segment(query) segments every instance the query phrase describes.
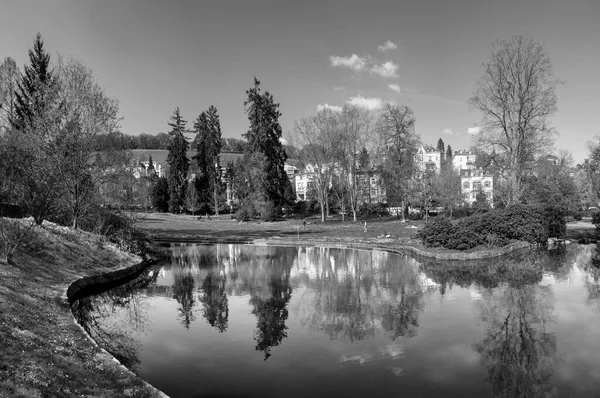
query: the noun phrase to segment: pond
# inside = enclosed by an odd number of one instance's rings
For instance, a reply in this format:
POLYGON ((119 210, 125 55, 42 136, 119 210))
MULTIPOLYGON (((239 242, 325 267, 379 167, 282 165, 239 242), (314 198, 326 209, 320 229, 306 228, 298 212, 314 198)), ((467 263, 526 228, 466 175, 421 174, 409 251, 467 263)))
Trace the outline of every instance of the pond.
POLYGON ((143 378, 172 397, 232 396, 255 397, 307 396, 374 397, 405 396, 436 397, 594 397, 600 396, 600 270, 591 263, 596 247, 588 245, 572 245, 563 250, 526 252, 488 261, 446 263, 385 252, 313 247, 281 247, 227 244, 210 245, 174 244, 167 247, 168 259, 145 270, 136 279, 108 291, 79 299, 72 308, 76 318, 98 343, 143 378))

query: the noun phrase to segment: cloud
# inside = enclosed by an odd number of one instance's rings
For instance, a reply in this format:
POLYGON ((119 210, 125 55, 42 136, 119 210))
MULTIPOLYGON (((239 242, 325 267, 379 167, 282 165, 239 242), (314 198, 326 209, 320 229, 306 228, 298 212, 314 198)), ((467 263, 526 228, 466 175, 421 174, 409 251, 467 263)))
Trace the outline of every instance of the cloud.
POLYGON ((344 91, 348 88, 345 86, 336 86, 332 88, 334 89, 332 90, 337 91, 344 91))
POLYGON ((398 66, 392 61, 388 61, 379 65, 375 65, 370 69, 370 73, 379 75, 385 78, 389 78, 398 77, 397 72, 398 66))
POLYGON ((330 56, 330 60, 333 67, 345 67, 353 70, 358 72, 364 70, 367 65, 367 61, 366 57, 360 57, 353 53, 350 57, 330 56))
POLYGON ((385 52, 391 50, 397 49, 398 47, 396 44, 388 40, 383 45, 379 45, 378 47, 378 51, 383 52, 385 52))
POLYGON ((361 95, 357 95, 348 99, 346 102, 351 105, 358 107, 363 108, 370 110, 375 110, 379 109, 386 103, 379 98, 366 98, 361 95))
POLYGON ((325 109, 328 109, 334 112, 340 112, 342 111, 342 107, 338 106, 330 105, 326 103, 325 104, 321 104, 317 105, 317 111, 319 112, 325 109))
POLYGON ((447 135, 452 135, 453 133, 451 129, 447 128, 443 130, 443 133, 447 135))
POLYGON ((480 131, 480 127, 471 127, 467 129, 468 134, 475 135, 479 133, 480 131))
POLYGON ((389 84, 388 87, 392 90, 399 93, 402 92, 400 85, 396 84, 389 84))

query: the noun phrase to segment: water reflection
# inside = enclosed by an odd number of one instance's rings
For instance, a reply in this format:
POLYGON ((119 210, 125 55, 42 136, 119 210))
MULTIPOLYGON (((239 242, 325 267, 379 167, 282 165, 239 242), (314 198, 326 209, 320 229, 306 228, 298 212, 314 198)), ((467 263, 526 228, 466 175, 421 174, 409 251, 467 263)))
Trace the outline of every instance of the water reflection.
MULTIPOLYGON (((137 370, 143 349, 161 349, 147 345, 148 323, 167 321, 147 319, 154 317, 150 302, 169 312, 186 344, 201 338, 211 343, 198 350, 217 372, 220 365, 234 370, 237 362, 246 370, 261 367, 234 356, 248 346, 261 363, 277 363, 278 372, 297 363, 301 370, 326 368, 329 376, 358 367, 393 376, 397 387, 414 380, 419 390, 408 389, 412 395, 420 394, 425 386, 441 380, 435 369, 446 364, 432 363, 429 350, 442 337, 452 342, 463 357, 477 356, 474 365, 447 358, 449 371, 470 376, 447 388, 455 395, 490 395, 497 397, 558 397, 561 377, 560 344, 556 331, 563 329, 557 309, 557 286, 563 296, 570 297, 569 289, 581 286, 586 295, 582 305, 600 312, 600 270, 593 264, 594 247, 577 247, 551 251, 535 251, 487 261, 448 263, 381 252, 309 247, 295 248, 228 245, 172 245, 168 261, 148 270, 133 282, 99 295, 82 298, 72 307, 77 319, 96 341, 129 367, 137 370), (454 315, 465 325, 458 332, 450 321, 454 315), (476 394, 465 386, 479 386, 476 394), (440 310, 445 304, 449 315, 440 310), (438 321, 427 313, 443 318, 438 321), (294 359, 286 363, 286 356, 294 359)), ((160 324, 166 336, 177 332, 160 324)), ((184 345, 180 350, 185 353, 197 351, 184 345)))

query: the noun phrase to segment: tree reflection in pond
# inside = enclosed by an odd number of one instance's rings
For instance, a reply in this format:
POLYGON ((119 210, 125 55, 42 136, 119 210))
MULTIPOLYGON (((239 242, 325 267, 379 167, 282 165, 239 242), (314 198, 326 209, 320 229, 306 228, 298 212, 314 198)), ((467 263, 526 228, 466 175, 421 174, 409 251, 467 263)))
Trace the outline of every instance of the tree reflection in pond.
POLYGON ((351 341, 359 341, 375 334, 379 326, 394 340, 401 336, 413 336, 417 333, 419 313, 424 309, 424 295, 416 265, 410 261, 398 262, 399 257, 385 252, 348 250, 320 248, 300 249, 299 260, 300 266, 309 277, 305 283, 315 293, 303 302, 306 314, 302 319, 302 325, 310 331, 326 333, 331 339, 347 339, 351 341))
POLYGON ((173 297, 179 304, 177 317, 183 325, 185 329, 189 330, 190 324, 195 320, 195 316, 193 310, 195 302, 194 297, 194 290, 195 282, 194 277, 189 270, 184 269, 175 270, 174 274, 173 289, 173 297))
POLYGON ((221 333, 226 332, 228 325, 228 319, 229 315, 228 300, 226 292, 227 277, 219 272, 210 271, 204 279, 202 285, 202 295, 199 299, 203 306, 203 316, 211 326, 215 328, 221 333))
POLYGON ((148 305, 138 293, 140 289, 144 289, 156 283, 159 273, 152 268, 147 268, 134 280, 121 286, 115 287, 100 294, 80 298, 72 304, 71 309, 77 321, 84 329, 99 345, 110 353, 124 365, 136 373, 139 363, 139 352, 142 344, 133 335, 143 333, 148 320, 148 305))

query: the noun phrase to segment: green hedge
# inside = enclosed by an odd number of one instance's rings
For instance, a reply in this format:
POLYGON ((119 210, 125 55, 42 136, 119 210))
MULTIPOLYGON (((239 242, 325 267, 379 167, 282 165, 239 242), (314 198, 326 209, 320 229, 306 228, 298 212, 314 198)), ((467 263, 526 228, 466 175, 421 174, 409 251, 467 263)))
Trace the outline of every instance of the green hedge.
POLYGON ((440 217, 429 221, 417 235, 427 247, 441 247, 458 250, 466 250, 481 245, 500 247, 509 243, 514 240, 524 241, 534 244, 545 244, 549 237, 564 237, 566 229, 563 212, 557 208, 526 205, 514 205, 504 209, 494 209, 484 213, 480 213, 460 219, 453 224, 449 219, 440 217))

